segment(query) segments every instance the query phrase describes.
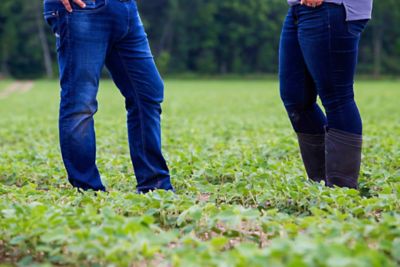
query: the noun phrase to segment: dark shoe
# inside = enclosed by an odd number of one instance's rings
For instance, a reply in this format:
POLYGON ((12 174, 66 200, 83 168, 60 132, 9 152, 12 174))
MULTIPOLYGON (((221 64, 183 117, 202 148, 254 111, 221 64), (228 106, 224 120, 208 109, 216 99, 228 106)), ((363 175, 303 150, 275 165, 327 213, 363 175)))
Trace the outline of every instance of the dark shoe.
POLYGON ((362 147, 362 136, 334 129, 329 129, 326 134, 326 163, 327 185, 330 186, 346 187, 356 189, 358 188, 358 179, 360 171, 362 147))
POLYGON ((175 194, 176 194, 175 190, 173 189, 155 189, 153 190, 148 190, 142 191, 136 190, 136 194, 143 195, 147 194, 151 192, 156 192, 154 191, 162 190, 167 192, 171 192, 175 194))
POLYGON ((318 135, 309 134, 297 133, 300 150, 304 165, 309 178, 310 179, 316 182, 326 181, 325 155, 325 134, 316 134, 318 135))

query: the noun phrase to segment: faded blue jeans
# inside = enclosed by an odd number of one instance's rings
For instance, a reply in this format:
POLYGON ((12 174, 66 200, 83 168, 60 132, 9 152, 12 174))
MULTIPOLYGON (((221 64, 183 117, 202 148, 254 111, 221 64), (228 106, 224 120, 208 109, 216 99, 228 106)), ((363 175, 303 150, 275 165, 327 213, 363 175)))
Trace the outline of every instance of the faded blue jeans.
POLYGON ((368 20, 352 21, 346 21, 346 12, 344 6, 330 3, 325 3, 316 8, 308 7, 304 5, 297 5, 291 7, 285 21, 281 36, 280 51, 280 88, 281 96, 294 129, 297 133, 310 134, 324 134, 326 127, 358 135, 362 135, 362 122, 359 111, 354 99, 354 91, 353 87, 358 55, 358 48, 361 34, 368 20), (326 116, 317 104, 317 96, 319 96, 325 109, 326 116))
POLYGON ((150 49, 147 37, 134 0, 85 0, 86 8, 79 8, 76 4, 72 4, 74 11, 69 14, 59 0, 44 0, 44 17, 55 33, 60 73, 61 95, 59 122, 60 141, 63 160, 67 171, 70 183, 75 187, 85 190, 105 190, 96 163, 96 145, 94 123, 93 117, 97 111, 98 107, 96 97, 98 90, 101 73, 104 66, 108 68, 115 83, 124 97, 127 114, 127 124, 131 157, 137 180, 137 191, 144 193, 155 189, 173 190, 170 180, 169 171, 161 149, 161 129, 160 124, 161 104, 163 100, 164 88, 163 82, 157 69, 150 49))

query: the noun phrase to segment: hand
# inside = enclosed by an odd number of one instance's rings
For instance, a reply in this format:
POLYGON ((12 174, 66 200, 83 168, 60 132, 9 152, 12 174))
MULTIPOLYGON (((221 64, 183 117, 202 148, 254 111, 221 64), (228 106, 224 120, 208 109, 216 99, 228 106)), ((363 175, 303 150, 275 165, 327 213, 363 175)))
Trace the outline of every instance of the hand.
MULTIPOLYGON (((73 12, 73 9, 72 8, 69 0, 60 0, 65 7, 68 12, 73 12)), ((86 4, 81 0, 73 0, 74 4, 75 3, 82 8, 85 8, 86 6, 86 4)))
POLYGON ((323 2, 323 0, 301 0, 301 4, 304 5, 311 7, 316 7, 320 6, 323 2))

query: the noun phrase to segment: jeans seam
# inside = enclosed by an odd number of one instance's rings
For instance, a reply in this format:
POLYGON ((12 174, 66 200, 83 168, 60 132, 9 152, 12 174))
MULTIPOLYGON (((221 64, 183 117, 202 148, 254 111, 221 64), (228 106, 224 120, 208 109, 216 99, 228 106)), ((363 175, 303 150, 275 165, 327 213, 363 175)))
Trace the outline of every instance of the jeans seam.
MULTIPOLYGON (((141 139, 142 143, 143 155, 146 161, 146 163, 150 163, 149 162, 147 158, 147 154, 145 153, 146 149, 146 143, 145 141, 143 129, 144 129, 143 124, 143 114, 142 109, 139 98, 139 95, 130 76, 124 60, 119 51, 117 49, 117 53, 120 59, 125 72, 127 73, 128 79, 131 85, 135 95, 135 101, 138 108, 140 123, 140 131, 141 139)), ((148 164, 150 167, 153 173, 156 173, 155 170, 151 164, 148 164)), ((158 183, 158 179, 157 177, 157 181, 158 183)))
MULTIPOLYGON (((69 18, 67 14, 66 13, 65 20, 66 33, 65 40, 67 48, 68 50, 70 46, 70 35, 69 22, 69 18)), ((67 53, 67 66, 66 66, 68 69, 67 74, 69 78, 72 76, 72 70, 71 66, 72 64, 72 60, 71 53, 67 53)), ((61 100, 61 102, 66 101, 67 101, 67 105, 69 105, 69 100, 71 92, 70 84, 71 83, 67 82, 68 85, 66 89, 67 91, 64 98, 66 100, 61 100)), ((70 152, 69 148, 64 146, 65 159, 69 161, 70 161, 70 152)), ((64 124, 59 129, 65 131, 66 126, 64 124)), ((61 122, 61 109, 60 111, 60 124, 61 122)), ((61 28, 61 25, 58 26, 61 28)), ((65 144, 65 140, 63 143, 65 144)), ((60 38, 60 43, 61 41, 61 39, 60 38)), ((62 139, 65 139, 65 135, 64 138, 62 139)), ((73 177, 70 178, 73 179, 73 177)), ((61 33, 61 29, 60 32, 61 33)))
MULTIPOLYGON (((328 50, 329 56, 328 61, 329 59, 328 66, 330 72, 332 69, 332 33, 331 20, 331 16, 329 7, 328 6, 327 10, 328 36, 328 50)), ((329 128, 329 123, 328 112, 326 112, 327 124, 329 128)), ((331 79, 332 81, 332 77, 330 73, 329 78, 329 83, 332 84, 331 79)))

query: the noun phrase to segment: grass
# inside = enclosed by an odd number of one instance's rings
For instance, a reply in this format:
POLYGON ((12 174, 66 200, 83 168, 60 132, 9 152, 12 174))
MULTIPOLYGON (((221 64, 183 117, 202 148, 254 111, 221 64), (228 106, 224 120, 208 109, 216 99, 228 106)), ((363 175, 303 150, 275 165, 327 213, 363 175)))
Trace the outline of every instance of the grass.
MULTIPOLYGON (((400 83, 395 81, 361 82, 357 84, 357 98, 365 122, 365 143, 362 174, 360 180, 360 192, 346 189, 331 189, 307 181, 299 156, 296 140, 279 98, 277 82, 271 81, 169 80, 167 84, 163 116, 163 147, 178 194, 156 192, 146 195, 135 195, 135 180, 128 151, 123 100, 110 81, 103 82, 99 97, 100 109, 96 119, 99 169, 110 194, 92 193, 79 194, 68 185, 58 146, 57 118, 59 89, 57 83, 52 81, 37 81, 33 90, 24 94, 16 93, 0 101, 0 264, 26 266, 40 265, 49 266, 257 266, 400 266, 400 126, 399 113, 400 83)), ((0 82, 1 91, 11 82, 0 82)))

